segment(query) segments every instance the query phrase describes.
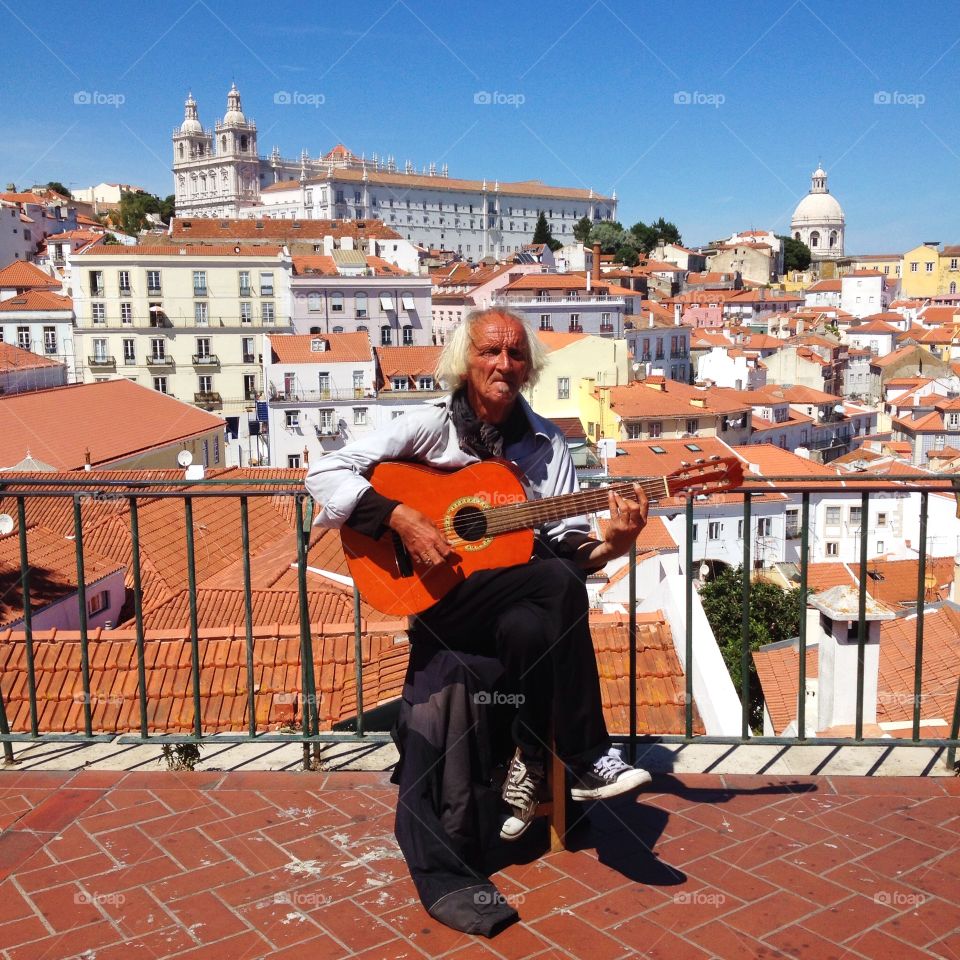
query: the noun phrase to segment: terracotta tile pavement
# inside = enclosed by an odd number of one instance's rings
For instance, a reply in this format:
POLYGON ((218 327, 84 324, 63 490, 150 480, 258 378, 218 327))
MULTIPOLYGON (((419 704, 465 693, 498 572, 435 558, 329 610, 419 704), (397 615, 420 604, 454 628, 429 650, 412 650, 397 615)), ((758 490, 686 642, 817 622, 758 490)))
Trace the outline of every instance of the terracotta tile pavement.
POLYGON ((0 960, 100 959, 253 960, 260 957, 376 960, 570 958, 836 958, 926 957, 960 960, 960 833, 960 780, 815 777, 795 779, 717 775, 658 776, 647 793, 584 811, 578 808, 567 851, 545 855, 542 822, 518 846, 495 851, 494 879, 523 919, 493 940, 471 938, 433 922, 420 905, 392 834, 395 791, 385 773, 55 773, 0 770, 0 960))

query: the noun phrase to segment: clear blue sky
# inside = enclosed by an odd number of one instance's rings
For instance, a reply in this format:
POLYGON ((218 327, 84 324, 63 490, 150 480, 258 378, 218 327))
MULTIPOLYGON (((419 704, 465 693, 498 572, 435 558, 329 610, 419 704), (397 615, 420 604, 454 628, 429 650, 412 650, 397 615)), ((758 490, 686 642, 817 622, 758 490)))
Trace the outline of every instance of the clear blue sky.
POLYGON ((450 176, 525 179, 617 192, 622 223, 662 216, 677 222, 687 243, 702 242, 750 227, 786 231, 792 209, 809 187, 809 175, 821 158, 847 217, 847 249, 852 252, 900 252, 923 240, 960 243, 960 20, 955 2, 649 2, 614 0, 469 4, 415 0, 290 4, 205 0, 41 5, 0 0, 4 37, 0 87, 0 180, 22 186, 55 179, 77 188, 105 180, 135 183, 166 196, 172 188, 170 131, 180 122, 186 90, 192 89, 205 126, 223 114, 231 80, 241 89, 244 111, 258 122, 261 153, 276 144, 287 157, 306 147, 315 157, 341 140, 354 151, 449 165, 450 176), (499 94, 500 103, 476 104, 480 91, 499 94), (276 105, 280 90, 305 102, 276 105), (78 91, 102 102, 75 104, 78 91))

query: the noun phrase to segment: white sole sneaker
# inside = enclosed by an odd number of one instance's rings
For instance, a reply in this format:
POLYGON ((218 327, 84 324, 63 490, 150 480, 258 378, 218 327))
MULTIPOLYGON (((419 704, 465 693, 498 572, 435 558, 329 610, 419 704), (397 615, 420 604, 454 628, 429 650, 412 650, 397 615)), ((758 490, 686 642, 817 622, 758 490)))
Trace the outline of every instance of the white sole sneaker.
POLYGON ((505 841, 511 842, 520 839, 533 822, 535 814, 530 819, 525 821, 520 818, 513 816, 508 816, 501 826, 500 833, 500 838, 505 841))
POLYGON ((649 772, 640 768, 634 768, 623 774, 614 782, 591 788, 574 786, 570 791, 571 798, 576 801, 583 801, 597 799, 608 799, 626 793, 650 783, 652 778, 649 772))

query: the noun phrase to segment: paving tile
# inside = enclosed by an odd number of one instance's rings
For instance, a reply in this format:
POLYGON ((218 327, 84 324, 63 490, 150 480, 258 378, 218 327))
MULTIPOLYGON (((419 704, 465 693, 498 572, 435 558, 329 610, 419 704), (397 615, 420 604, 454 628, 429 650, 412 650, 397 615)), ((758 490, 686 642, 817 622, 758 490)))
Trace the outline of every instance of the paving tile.
MULTIPOLYGON (((92 855, 62 863, 53 864, 38 869, 17 871, 17 881, 21 888, 29 893, 47 888, 61 885, 68 881, 75 881, 98 875, 113 869, 116 864, 105 854, 98 851, 92 855)), ((0 897, 0 916, 2 916, 4 907, 2 894, 0 897)))
POLYGON ((816 904, 831 903, 848 895, 850 891, 844 886, 839 877, 837 883, 783 860, 775 860, 756 868, 750 875, 760 877, 781 889, 805 898, 816 904))
POLYGON ((848 947, 837 945, 833 938, 823 936, 808 929, 802 924, 788 926, 764 939, 763 943, 776 951, 775 956, 801 959, 814 958, 818 960, 849 960, 853 955, 848 947))
MULTIPOLYGON (((0 925, 11 921, 35 915, 31 905, 24 897, 10 879, 0 882, 0 925)), ((4 943, 0 939, 0 944, 4 943)))
POLYGON ((673 896, 644 914, 645 919, 654 922, 667 929, 682 933, 697 926, 718 921, 727 914, 738 909, 743 905, 743 901, 731 895, 723 889, 706 885, 695 889, 689 889, 685 886, 677 888, 673 896))
POLYGON ((685 871, 717 889, 727 892, 744 901, 757 900, 775 891, 775 886, 753 872, 741 870, 738 866, 725 860, 721 851, 720 855, 711 855, 685 865, 685 871))
POLYGON ((68 932, 60 933, 7 949, 7 954, 10 960, 61 960, 61 958, 72 957, 88 952, 93 956, 103 946, 114 943, 118 940, 118 935, 113 925, 103 920, 84 926, 71 928, 68 932))
POLYGON ((183 869, 167 855, 163 854, 150 860, 140 862, 134 865, 113 870, 84 879, 84 886, 91 893, 101 895, 118 892, 142 885, 149 885, 181 873, 183 869))
POLYGON ((850 940, 845 945, 873 960, 928 960, 930 954, 924 950, 913 947, 913 946, 877 930, 872 930, 850 940))
POLYGON ((469 943, 471 937, 443 925, 432 919, 418 903, 381 916, 382 923, 397 934, 407 940, 429 956, 439 955, 469 943))
POLYGON ((240 865, 232 861, 227 860, 217 864, 177 875, 149 885, 149 889, 162 903, 166 903, 220 887, 243 878, 247 875, 240 865))
POLYGON ((869 847, 850 838, 835 835, 832 840, 825 840, 792 852, 784 854, 783 859, 787 862, 802 867, 815 873, 823 873, 833 868, 861 857, 870 851, 869 847))
POLYGON ((811 903, 793 894, 779 893, 748 905, 737 911, 729 914, 724 918, 727 924, 760 940, 777 929, 797 921, 818 909, 811 903))
POLYGON ((522 960, 537 955, 548 946, 545 940, 526 923, 521 920, 508 927, 491 940, 489 945, 496 955, 507 960, 522 960))
POLYGON ((284 949, 279 949, 270 953, 270 960, 336 960, 347 955, 347 950, 328 935, 322 933, 318 935, 312 935, 307 939, 284 949))
POLYGON ((881 898, 868 898, 857 894, 844 900, 830 904, 819 912, 806 917, 802 921, 803 927, 836 943, 841 943, 871 927, 888 919, 892 912, 891 907, 883 904, 881 898))
POLYGON ((313 918, 286 892, 280 892, 270 899, 261 899, 238 909, 236 913, 252 928, 256 930, 276 948, 279 949, 313 939, 321 933, 321 929, 313 918))
POLYGON ((255 931, 249 931, 217 942, 202 945, 175 955, 176 960, 265 960, 272 955, 272 947, 255 931))
POLYGON ((65 932, 74 928, 94 923, 102 919, 102 915, 94 902, 96 898, 84 890, 77 884, 70 883, 32 893, 30 897, 37 910, 55 932, 65 932))
POLYGON ((0 835, 0 881, 22 866, 27 859, 42 849, 49 836, 32 832, 17 830, 8 830, 0 835))
POLYGON ((580 960, 616 960, 630 955, 633 951, 629 946, 598 930, 571 914, 563 913, 546 916, 531 925, 535 932, 558 945, 565 951, 580 960))
MULTIPOLYGON (((761 943, 739 930, 734 930, 719 920, 708 923, 686 932, 685 938, 703 950, 712 958, 723 958, 723 960, 755 960, 765 955, 766 951, 761 943)), ((677 953, 678 958, 686 954, 677 953)))
MULTIPOLYGON (((691 942, 649 920, 644 916, 611 927, 607 932, 628 948, 630 957, 642 956, 651 960, 709 960, 713 953, 702 950, 691 942)), ((588 958, 592 955, 588 952, 584 954, 588 958)))
MULTIPOLYGON (((359 952, 395 939, 399 931, 395 925, 386 920, 382 921, 351 901, 347 900, 328 906, 323 906, 310 912, 309 916, 318 926, 352 951, 359 952)), ((416 908, 428 923, 434 924, 417 903, 416 908)))
POLYGON ((945 960, 957 960, 960 956, 960 930, 930 945, 927 948, 931 956, 945 960))
POLYGON ((182 952, 194 949, 195 943, 184 928, 172 925, 149 931, 104 948, 98 948, 95 953, 95 960, 130 960, 135 957, 139 960, 157 960, 172 956, 179 956, 182 952))
POLYGON ((555 912, 577 912, 577 906, 585 901, 593 899, 596 895, 595 891, 566 875, 565 877, 526 893, 519 893, 512 897, 508 898, 508 902, 518 911, 526 922, 531 923, 539 918, 555 912))
POLYGON ((0 923, 0 943, 6 948, 11 948, 26 943, 45 938, 49 936, 49 930, 40 918, 35 915, 31 915, 5 923, 0 923))
POLYGON ((61 863, 99 853, 101 849, 79 824, 73 822, 52 838, 45 848, 53 860, 61 863))
POLYGON ((194 938, 203 943, 212 943, 248 930, 249 926, 240 915, 232 910, 211 892, 196 892, 180 899, 164 901, 166 907, 182 926, 188 930, 194 938))
POLYGON ((899 877, 940 857, 943 851, 916 842, 905 837, 867 856, 860 857, 858 863, 885 876, 899 877))
POLYGON ((575 912, 577 916, 600 929, 606 929, 616 924, 625 922, 643 914, 664 903, 667 896, 664 891, 677 888, 660 888, 632 883, 626 886, 580 905, 575 912))
POLYGON ((896 914, 878 927, 881 932, 917 946, 926 946, 939 939, 960 929, 960 908, 955 895, 950 901, 922 894, 910 893, 894 897, 888 894, 881 898, 889 903, 896 914))

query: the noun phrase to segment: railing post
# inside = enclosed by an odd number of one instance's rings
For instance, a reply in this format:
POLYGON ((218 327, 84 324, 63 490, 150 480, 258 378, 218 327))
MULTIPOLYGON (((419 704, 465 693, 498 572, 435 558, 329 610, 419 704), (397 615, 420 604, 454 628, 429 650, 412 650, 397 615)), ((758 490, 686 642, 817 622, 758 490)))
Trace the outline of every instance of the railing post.
POLYGON ((362 639, 360 593, 355 583, 353 589, 354 639, 355 674, 356 696, 356 732, 359 737, 364 737, 363 696, 362 682, 363 678, 362 659, 362 639))
POLYGON ((810 503, 810 493, 805 491, 802 496, 801 518, 800 577, 799 647, 798 700, 798 740, 806 740, 806 657, 807 631, 806 616, 808 580, 809 509, 810 503))
POLYGON ((148 739, 148 711, 145 666, 144 630, 142 604, 142 579, 139 530, 138 508, 135 495, 128 495, 130 513, 133 571, 137 662, 141 739, 148 739))
POLYGON ((92 737, 92 710, 90 684, 87 607, 82 535, 82 523, 80 501, 83 494, 73 494, 73 510, 76 563, 78 582, 78 605, 81 652, 81 676, 84 702, 83 707, 85 737, 92 737))
POLYGON ((863 740, 863 710, 866 634, 867 561, 868 555, 868 522, 869 492, 864 492, 861 496, 861 533, 859 575, 860 584, 858 598, 858 641, 855 734, 855 740, 863 740))
POLYGON ((319 722, 313 666, 313 649, 310 628, 306 581, 307 553, 305 539, 302 494, 295 497, 296 517, 296 528, 298 567, 298 587, 302 670, 301 671, 302 697, 303 761, 305 771, 311 768, 311 753, 308 739, 315 731, 319 734, 319 722))
POLYGON ((24 615, 24 631, 27 668, 27 679, 31 733, 33 737, 38 737, 38 725, 36 695, 35 666, 33 643, 32 620, 32 607, 30 597, 30 569, 28 559, 24 496, 17 496, 17 511, 18 533, 21 568, 21 587, 24 615))
POLYGON ((750 736, 750 656, 751 652, 750 623, 751 553, 752 525, 751 509, 752 505, 752 494, 745 490, 743 505, 743 539, 741 619, 741 737, 745 742, 750 736))
POLYGON ((194 736, 198 739, 202 738, 202 711, 200 685, 200 667, 196 589, 195 551, 192 498, 185 494, 184 499, 187 555, 188 565, 188 590, 190 625, 191 655, 191 674, 194 709, 194 736))
POLYGON ((912 739, 919 740, 920 717, 921 710, 922 661, 924 637, 924 623, 926 596, 926 560, 928 509, 928 494, 925 490, 921 495, 920 526, 918 552, 918 589, 916 615, 916 632, 914 674, 912 739))
POLYGON ((248 728, 251 739, 256 737, 254 654, 252 623, 253 618, 252 605, 250 558, 249 547, 249 530, 248 497, 241 495, 240 500, 243 566, 245 629, 246 664, 248 691, 248 728))
POLYGON ((636 761, 637 735, 637 709, 636 682, 637 664, 636 636, 637 628, 636 603, 636 573, 637 559, 636 538, 631 543, 629 554, 629 607, 628 634, 629 648, 628 652, 629 698, 629 761, 632 766, 636 761))
POLYGON ((685 543, 685 567, 686 571, 685 592, 685 662, 684 668, 685 678, 685 737, 693 738, 693 630, 692 626, 693 604, 693 531, 694 525, 693 496, 689 491, 686 495, 685 514, 686 538, 685 543))

